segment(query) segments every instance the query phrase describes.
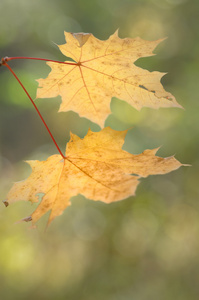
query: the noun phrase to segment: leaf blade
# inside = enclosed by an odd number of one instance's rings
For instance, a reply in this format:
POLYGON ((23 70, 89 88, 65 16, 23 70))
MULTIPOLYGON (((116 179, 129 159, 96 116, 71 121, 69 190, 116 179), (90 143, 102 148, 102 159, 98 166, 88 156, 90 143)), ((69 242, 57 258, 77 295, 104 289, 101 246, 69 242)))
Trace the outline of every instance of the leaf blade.
POLYGON ((160 81, 165 74, 156 71, 152 72, 137 67, 134 63, 138 58, 154 55, 153 50, 163 39, 152 41, 146 41, 139 38, 130 39, 132 38, 119 39, 117 31, 106 40, 102 41, 96 38, 91 34, 85 34, 81 33, 75 34, 65 32, 66 44, 60 45, 59 48, 64 55, 72 57, 76 62, 76 66, 69 66, 66 61, 62 64, 50 63, 52 70, 47 79, 38 79, 39 85, 37 93, 37 98, 53 97, 60 95, 62 99, 62 103, 60 107, 59 111, 64 111, 73 110, 81 116, 87 118, 103 127, 105 121, 110 112, 110 102, 112 97, 116 97, 127 102, 134 107, 139 110, 143 107, 157 108, 164 107, 175 107, 182 108, 171 93, 165 91, 160 81))
POLYGON ((121 200, 134 195, 141 177, 158 174, 165 174, 179 168, 182 164, 173 157, 166 158, 162 158, 155 155, 158 149, 146 150, 142 154, 133 155, 123 150, 122 147, 127 131, 115 131, 108 126, 99 132, 93 132, 89 130, 86 136, 82 139, 72 134, 66 148, 66 158, 64 159, 59 155, 50 156, 46 161, 33 161, 29 162, 32 168, 32 173, 27 179, 22 182, 15 183, 7 195, 6 203, 9 203, 21 200, 32 201, 37 201, 37 193, 44 193, 42 200, 31 217, 33 223, 37 222, 46 212, 51 211, 48 224, 56 217, 61 214, 70 204, 70 198, 79 194, 83 195, 89 199, 106 203, 110 203, 121 200))

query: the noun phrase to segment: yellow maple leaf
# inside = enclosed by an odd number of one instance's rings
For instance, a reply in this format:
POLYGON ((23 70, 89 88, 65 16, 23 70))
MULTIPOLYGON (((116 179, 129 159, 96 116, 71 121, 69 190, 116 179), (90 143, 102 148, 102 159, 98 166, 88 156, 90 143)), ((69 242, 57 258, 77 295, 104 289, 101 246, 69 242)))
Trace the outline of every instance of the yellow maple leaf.
POLYGON ((96 38, 91 34, 79 33, 76 34, 65 32, 66 44, 58 46, 61 51, 64 55, 73 58, 74 62, 71 66, 71 61, 66 61, 62 63, 47 62, 52 70, 46 79, 38 79, 39 85, 37 92, 37 98, 44 98, 55 97, 59 95, 63 98, 59 111, 67 111, 71 110, 77 112, 80 116, 88 118, 103 127, 105 120, 110 112, 110 102, 112 97, 116 97, 127 102, 134 107, 139 110, 143 107, 159 108, 160 107, 181 107, 173 96, 169 93, 165 91, 160 81, 162 77, 165 73, 147 71, 133 64, 138 58, 154 55, 152 50, 163 40, 149 41, 145 41, 138 37, 133 39, 131 38, 119 39, 117 30, 108 40, 103 41, 96 38))
POLYGON ((23 219, 27 221, 31 220, 35 223, 42 216, 47 212, 51 211, 48 222, 48 224, 57 216, 61 214, 66 207, 70 204, 70 198, 79 194, 83 195, 89 199, 97 201, 98 200, 108 203, 124 199, 134 194, 139 182, 139 178, 157 174, 164 174, 179 168, 182 164, 173 157, 163 158, 155 156, 158 149, 146 150, 142 154, 134 155, 122 150, 122 147, 127 131, 115 131, 108 126, 99 132, 93 132, 89 130, 86 136, 82 139, 71 133, 71 138, 66 147, 66 157, 64 158, 60 155, 55 155, 51 156, 45 161, 27 161, 32 169, 32 173, 26 180, 15 183, 7 195, 6 205, 13 202, 21 200, 34 202, 38 202, 38 193, 44 193, 42 200, 36 209, 30 217, 23 219))

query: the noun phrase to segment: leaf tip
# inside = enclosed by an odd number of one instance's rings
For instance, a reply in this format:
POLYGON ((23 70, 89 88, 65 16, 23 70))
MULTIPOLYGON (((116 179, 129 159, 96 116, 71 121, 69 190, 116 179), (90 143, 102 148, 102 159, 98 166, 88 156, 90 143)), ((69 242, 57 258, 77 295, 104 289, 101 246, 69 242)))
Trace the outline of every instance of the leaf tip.
POLYGON ((118 35, 119 31, 119 29, 118 27, 114 33, 114 36, 115 34, 118 38, 119 33, 118 35))
POLYGON ((191 164, 181 164, 181 166, 189 167, 193 167, 192 166, 191 164))
POLYGON ((160 38, 156 41, 159 41, 159 43, 164 41, 164 40, 168 39, 167 35, 166 37, 160 38))
POLYGON ((4 203, 5 207, 8 207, 9 205, 8 201, 6 200, 1 201, 4 203))
POLYGON ((154 154, 155 155, 159 150, 162 146, 163 145, 161 145, 157 147, 152 150, 154 154))
POLYGON ((29 222, 32 221, 32 217, 30 216, 23 218, 21 221, 29 222))
MULTIPOLYGON (((27 216, 29 217, 26 217, 14 223, 17 224, 21 223, 25 221, 25 222, 29 222, 32 221, 32 217, 31 216, 27 216)), ((33 225, 33 227, 34 227, 34 226, 33 225)))

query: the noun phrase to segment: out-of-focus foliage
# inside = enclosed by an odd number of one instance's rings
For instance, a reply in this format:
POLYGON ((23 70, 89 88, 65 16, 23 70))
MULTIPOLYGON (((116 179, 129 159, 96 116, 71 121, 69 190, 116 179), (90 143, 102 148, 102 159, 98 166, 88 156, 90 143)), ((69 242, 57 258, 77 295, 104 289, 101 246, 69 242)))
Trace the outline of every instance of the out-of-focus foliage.
MULTIPOLYGON (((64 43, 63 31, 80 32, 91 32, 100 39, 105 39, 118 28, 120 38, 139 36, 144 39, 153 40, 164 37, 169 37, 156 49, 157 57, 140 59, 136 64, 148 69, 168 73, 162 81, 166 90, 171 92, 185 109, 162 109, 155 111, 145 108, 138 112, 120 100, 113 99, 111 103, 112 115, 107 118, 106 125, 119 130, 130 128, 126 138, 124 149, 133 153, 140 153, 146 148, 153 148, 162 145, 157 155, 162 156, 175 155, 177 159, 193 166, 180 169, 171 174, 143 179, 135 197, 109 205, 101 203, 94 203, 79 196, 73 199, 73 204, 44 234, 44 224, 46 220, 41 220, 38 230, 29 229, 26 223, 13 224, 23 216, 29 215, 34 209, 34 205, 19 203, 14 204, 7 209, 0 203, 0 295, 2 299, 80 299, 113 300, 127 299, 198 300, 199 254, 199 193, 198 184, 199 162, 199 147, 198 94, 199 62, 198 55, 199 45, 198 16, 199 2, 195 0, 133 0, 53 1, 1 0, 0 37, 0 48, 1 56, 32 56, 53 59, 63 59, 62 55, 58 53, 56 44, 64 43)), ((21 160, 28 159, 44 159, 56 150, 25 94, 6 68, 0 67, 0 189, 2 201, 12 183, 30 174, 30 170, 21 160)), ((81 137, 85 135, 89 127, 94 131, 100 129, 95 125, 71 112, 57 114, 59 102, 49 99, 35 101, 63 150, 70 130, 81 137)), ((37 86, 35 79, 46 76, 50 69, 44 63, 21 60, 9 62, 34 99, 37 86)))

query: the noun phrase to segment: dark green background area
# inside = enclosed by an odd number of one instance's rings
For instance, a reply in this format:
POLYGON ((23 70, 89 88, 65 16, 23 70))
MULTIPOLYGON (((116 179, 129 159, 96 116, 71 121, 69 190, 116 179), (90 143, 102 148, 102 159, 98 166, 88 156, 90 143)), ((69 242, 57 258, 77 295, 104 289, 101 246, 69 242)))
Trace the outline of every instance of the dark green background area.
MULTIPOLYGON (((111 104, 112 113, 104 124, 118 130, 129 129, 123 148, 132 153, 139 153, 146 149, 162 146, 157 155, 164 156, 173 155, 183 163, 193 165, 162 176, 152 176, 142 180, 137 190, 136 196, 110 205, 90 201, 81 196, 72 199, 72 205, 45 230, 46 216, 38 224, 38 229, 30 229, 30 223, 14 223, 32 213, 36 206, 21 201, 6 208, 0 203, 0 298, 8 300, 15 299, 125 300, 193 300, 198 299, 199 291, 199 116, 198 89, 199 67, 199 24, 198 20, 199 2, 195 0, 87 0, 83 1, 45 0, 0 0, 0 56, 32 56, 60 60, 64 59, 56 45, 64 43, 64 31, 77 32, 91 32, 99 39, 107 39, 118 27, 120 38, 139 36, 144 39, 152 40, 167 37, 156 49, 156 56, 138 60, 136 64, 151 71, 169 72, 162 80, 165 89, 173 94, 185 110, 175 108, 155 110, 144 108, 139 112, 118 99, 112 99, 111 104)), ((24 180, 30 173, 30 169, 24 160, 37 159, 45 159, 57 151, 26 95, 12 75, 6 68, 0 67, 0 188, 1 200, 5 199, 8 191, 14 181, 24 180)), ((71 131, 83 138, 90 126, 93 131, 99 131, 98 126, 72 112, 57 113, 61 99, 37 99, 36 103, 60 146, 63 152, 71 131)), ((36 94, 37 84, 35 79, 47 77, 49 69, 44 62, 17 60, 9 63, 34 99, 36 94)))

